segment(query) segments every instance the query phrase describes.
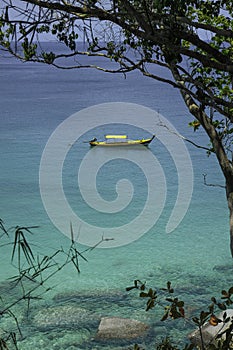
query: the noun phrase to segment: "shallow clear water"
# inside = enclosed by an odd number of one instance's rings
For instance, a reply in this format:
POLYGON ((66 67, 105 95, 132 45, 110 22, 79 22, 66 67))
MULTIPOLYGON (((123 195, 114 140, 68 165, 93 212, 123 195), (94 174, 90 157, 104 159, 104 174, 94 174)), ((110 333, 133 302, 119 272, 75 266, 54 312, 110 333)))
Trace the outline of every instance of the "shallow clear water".
MULTIPOLYGON (((166 224, 175 202, 177 190, 177 175, 173 160, 158 140, 154 140, 149 149, 160 162, 166 177, 168 191, 165 206, 156 224, 139 239, 125 246, 107 249, 95 249, 84 253, 88 261, 80 260, 80 275, 70 266, 51 278, 47 285, 53 288, 44 295, 42 300, 32 301, 28 319, 26 315, 26 305, 22 303, 16 307, 24 339, 19 341, 19 349, 117 349, 132 343, 100 342, 93 340, 98 322, 92 317, 93 322, 88 322, 79 328, 76 323, 41 331, 35 323, 35 315, 41 310, 51 310, 47 307, 78 305, 100 316, 112 316, 129 317, 141 320, 151 325, 152 330, 147 339, 138 339, 142 343, 153 343, 162 335, 172 336, 177 340, 183 339, 193 326, 184 321, 160 323, 156 310, 145 313, 145 300, 139 298, 136 291, 126 292, 125 288, 132 285, 135 279, 146 281, 148 286, 160 288, 165 287, 168 280, 172 282, 178 295, 190 304, 189 308, 190 316, 204 305, 208 305, 211 295, 218 296, 221 289, 230 287, 232 280, 232 274, 228 232, 228 214, 224 190, 218 187, 206 187, 203 183, 203 173, 208 175, 208 183, 223 184, 223 179, 214 157, 207 158, 204 151, 187 144, 194 171, 194 189, 189 209, 179 226, 170 234, 166 234, 166 224)), ((42 153, 49 137, 59 124, 76 112, 93 105, 108 102, 128 102, 140 104, 159 112, 172 123, 179 132, 201 144, 206 145, 208 141, 202 132, 193 134, 192 130, 187 126, 192 117, 188 114, 176 90, 154 81, 146 79, 135 73, 126 77, 108 75, 94 71, 58 71, 50 67, 23 63, 0 57, 1 111, 0 141, 1 147, 1 164, 0 183, 1 209, 0 216, 7 226, 40 226, 29 239, 33 246, 34 252, 41 254, 50 254, 62 246, 68 248, 70 240, 53 225, 46 212, 41 199, 39 185, 39 169, 42 153)), ((98 191, 107 201, 116 197, 115 186, 121 175, 121 170, 131 179, 135 188, 134 199, 126 211, 109 215, 93 212, 82 199, 77 183, 77 173, 79 165, 89 148, 88 144, 81 142, 93 135, 93 131, 84 135, 80 141, 72 147, 66 158, 63 171, 64 191, 73 210, 79 212, 83 219, 101 227, 124 224, 139 214, 146 199, 146 181, 142 171, 130 162, 111 161, 102 168, 96 180, 98 191)), ((8 245, 1 249, 1 282, 5 280, 16 273, 10 262, 12 248, 8 245)), ((9 293, 9 288, 1 288, 4 302, 15 300, 20 294, 20 290, 9 293)), ((111 132, 111 125, 96 130, 99 136, 111 132)), ((136 137, 140 137, 140 130, 125 127, 124 132, 133 133, 136 137)), ((13 327, 6 316, 2 321, 2 328, 13 327)), ((123 126, 117 125, 113 133, 122 132, 123 126)), ((87 247, 79 246, 79 251, 84 251, 87 247)))

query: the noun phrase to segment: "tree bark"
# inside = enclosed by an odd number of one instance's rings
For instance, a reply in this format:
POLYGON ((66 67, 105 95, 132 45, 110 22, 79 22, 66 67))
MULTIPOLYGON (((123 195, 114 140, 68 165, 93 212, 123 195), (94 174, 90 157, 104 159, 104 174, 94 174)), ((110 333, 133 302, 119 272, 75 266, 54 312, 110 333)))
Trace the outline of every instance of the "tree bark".
POLYGON ((199 112, 201 113, 196 114, 196 118, 198 119, 205 130, 210 139, 213 146, 214 150, 216 156, 221 169, 226 181, 226 197, 228 205, 230 217, 229 223, 230 229, 230 252, 233 259, 233 166, 232 161, 228 159, 228 158, 221 140, 214 126, 211 121, 208 117, 204 112, 199 112))
POLYGON ((233 256, 233 175, 232 178, 227 180, 226 185, 226 193, 228 205, 230 217, 229 219, 230 229, 230 247, 232 258, 233 256))
POLYGON ((182 79, 176 67, 171 65, 171 71, 175 80, 181 87, 180 91, 184 101, 190 112, 200 123, 209 137, 222 172, 225 178, 226 184, 226 197, 228 205, 230 217, 229 219, 230 231, 230 248, 232 259, 233 257, 233 161, 228 159, 228 157, 218 133, 213 124, 211 120, 207 115, 202 109, 186 91, 182 88, 183 84, 182 79))

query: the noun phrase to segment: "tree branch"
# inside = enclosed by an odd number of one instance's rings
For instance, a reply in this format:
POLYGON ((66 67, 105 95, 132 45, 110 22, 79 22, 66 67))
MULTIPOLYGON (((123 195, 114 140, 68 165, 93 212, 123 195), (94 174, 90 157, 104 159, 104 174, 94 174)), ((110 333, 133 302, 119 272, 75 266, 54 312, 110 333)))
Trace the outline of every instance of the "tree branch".
POLYGON ((158 125, 163 127, 165 128, 171 133, 175 135, 185 141, 191 144, 197 148, 202 149, 209 152, 214 153, 211 149, 204 146, 202 146, 187 138, 179 133, 174 131, 175 130, 172 130, 165 124, 159 119, 159 123, 158 125))
POLYGON ((204 179, 204 185, 211 187, 218 187, 226 189, 226 186, 218 184, 215 184, 207 183, 206 178, 207 178, 207 174, 202 174, 204 179))

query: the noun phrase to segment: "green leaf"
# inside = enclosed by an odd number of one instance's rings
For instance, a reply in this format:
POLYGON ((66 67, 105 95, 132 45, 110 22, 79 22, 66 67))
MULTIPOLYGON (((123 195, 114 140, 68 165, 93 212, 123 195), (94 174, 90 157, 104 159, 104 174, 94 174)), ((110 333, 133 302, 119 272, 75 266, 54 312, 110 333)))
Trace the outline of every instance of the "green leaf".
POLYGON ((215 305, 217 302, 215 297, 212 297, 211 300, 215 305))
POLYGON ((133 287, 126 287, 126 291, 131 291, 129 290, 135 289, 135 286, 131 286, 133 287))
POLYGON ((194 323, 198 325, 199 326, 200 325, 200 321, 197 317, 193 317, 192 319, 194 323))
POLYGON ((182 301, 178 301, 176 304, 177 307, 183 307, 184 306, 184 302, 182 301))
POLYGON ((146 311, 148 311, 154 307, 155 306, 154 299, 149 299, 151 300, 148 300, 147 304, 146 311))
POLYGON ((223 303, 217 303, 217 307, 218 306, 220 310, 226 310, 226 305, 223 303))
POLYGON ((163 316, 161 319, 161 321, 165 321, 168 317, 169 316, 169 312, 167 311, 163 316))
POLYGON ((166 302, 167 301, 171 303, 175 302, 174 301, 174 300, 170 298, 166 298, 166 302))
POLYGON ((154 297, 154 293, 151 287, 148 292, 148 296, 152 298, 154 297))

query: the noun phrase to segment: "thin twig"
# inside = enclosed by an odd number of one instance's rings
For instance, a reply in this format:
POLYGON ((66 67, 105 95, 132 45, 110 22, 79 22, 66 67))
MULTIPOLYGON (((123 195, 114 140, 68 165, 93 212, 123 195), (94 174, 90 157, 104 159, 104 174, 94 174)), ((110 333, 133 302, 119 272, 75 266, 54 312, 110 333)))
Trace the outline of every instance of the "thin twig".
POLYGON ((215 184, 207 183, 206 178, 207 178, 207 174, 202 174, 204 179, 204 185, 211 187, 217 187, 224 188, 225 190, 226 186, 218 184, 215 184))
POLYGON ((210 148, 197 144, 191 140, 189 139, 188 139, 179 133, 175 131, 170 129, 167 125, 162 122, 160 118, 159 120, 159 124, 158 125, 163 127, 165 128, 171 133, 175 135, 185 141, 190 143, 197 148, 205 150, 209 152, 214 153, 210 148))

